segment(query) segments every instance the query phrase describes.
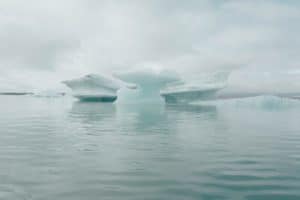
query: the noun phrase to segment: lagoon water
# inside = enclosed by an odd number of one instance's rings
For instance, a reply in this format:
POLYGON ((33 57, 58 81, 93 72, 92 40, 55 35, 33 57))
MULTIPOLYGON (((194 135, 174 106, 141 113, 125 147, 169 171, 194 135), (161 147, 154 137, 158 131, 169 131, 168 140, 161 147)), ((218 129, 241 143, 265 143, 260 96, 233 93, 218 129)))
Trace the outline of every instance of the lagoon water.
POLYGON ((80 103, 68 97, 56 98, 39 98, 28 96, 0 96, 0 200, 81 200, 116 199, 141 200, 195 199, 212 200, 220 199, 263 200, 300 200, 300 102, 272 97, 260 97, 247 99, 213 102, 208 105, 168 106, 161 104, 137 104, 127 105, 95 103, 80 103))

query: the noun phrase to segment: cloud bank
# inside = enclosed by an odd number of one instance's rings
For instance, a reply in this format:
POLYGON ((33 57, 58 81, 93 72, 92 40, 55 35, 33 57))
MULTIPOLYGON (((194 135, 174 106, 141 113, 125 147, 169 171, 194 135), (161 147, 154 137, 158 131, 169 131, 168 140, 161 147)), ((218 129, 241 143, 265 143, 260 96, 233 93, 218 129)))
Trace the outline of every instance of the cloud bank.
POLYGON ((230 79, 230 87, 242 90, 283 90, 296 91, 300 89, 299 78, 300 59, 298 55, 300 51, 299 27, 300 15, 300 2, 291 0, 282 1, 278 0, 263 1, 253 0, 238 1, 232 0, 191 0, 187 1, 171 0, 160 1, 156 0, 145 1, 131 0, 59 0, 46 1, 30 0, 26 1, 16 0, 1 0, 0 8, 0 90, 28 90, 61 87, 60 81, 90 73, 110 72, 148 65, 175 70, 185 78, 197 79, 197 76, 209 71, 237 68, 230 79))

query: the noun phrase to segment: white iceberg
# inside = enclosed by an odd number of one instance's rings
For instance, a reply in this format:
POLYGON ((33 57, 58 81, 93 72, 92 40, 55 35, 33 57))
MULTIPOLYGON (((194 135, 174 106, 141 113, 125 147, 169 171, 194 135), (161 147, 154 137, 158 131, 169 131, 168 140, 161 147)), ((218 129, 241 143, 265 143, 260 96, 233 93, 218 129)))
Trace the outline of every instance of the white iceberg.
POLYGON ((200 101, 213 100, 217 98, 217 92, 226 87, 227 80, 231 71, 220 71, 222 72, 217 72, 210 74, 203 74, 201 79, 200 75, 197 80, 189 80, 185 82, 181 82, 174 84, 169 85, 161 90, 160 94, 164 98, 166 103, 189 103, 195 101, 200 101))
POLYGON ((220 85, 220 86, 212 84, 202 85, 201 86, 190 84, 181 84, 183 85, 169 87, 161 91, 161 95, 165 100, 166 103, 188 103, 193 101, 204 100, 211 100, 216 98, 216 93, 224 87, 220 85))
POLYGON ((188 103, 200 100, 212 100, 218 98, 217 92, 225 87, 226 87, 226 82, 230 72, 219 72, 208 75, 202 74, 193 79, 188 79, 187 81, 183 81, 176 72, 162 69, 148 68, 143 67, 138 69, 115 73, 114 76, 99 75, 93 74, 88 75, 81 78, 66 81, 62 82, 72 89, 73 93, 73 96, 83 101, 93 101, 114 102, 118 97, 121 101, 130 103, 137 102, 157 102, 162 101, 162 96, 166 103, 188 103), (123 89, 119 92, 118 92, 121 88, 138 89, 131 92, 129 90, 123 89))
POLYGON ((138 89, 136 91, 129 93, 131 92, 126 91, 121 94, 123 100, 127 99, 131 102, 135 101, 149 101, 153 102, 159 100, 157 101, 161 101, 160 90, 166 86, 171 83, 180 82, 181 80, 179 76, 176 72, 162 69, 148 68, 143 67, 138 69, 115 73, 114 75, 118 78, 124 81, 136 84, 138 89))
POLYGON ((133 84, 126 83, 122 81, 121 81, 110 76, 104 75, 94 74, 90 74, 81 78, 64 81, 62 82, 67 86, 72 89, 73 95, 75 97, 82 101, 94 101, 109 102, 113 102, 117 100, 117 91, 122 87, 126 87, 131 89, 135 89, 137 87, 133 84))

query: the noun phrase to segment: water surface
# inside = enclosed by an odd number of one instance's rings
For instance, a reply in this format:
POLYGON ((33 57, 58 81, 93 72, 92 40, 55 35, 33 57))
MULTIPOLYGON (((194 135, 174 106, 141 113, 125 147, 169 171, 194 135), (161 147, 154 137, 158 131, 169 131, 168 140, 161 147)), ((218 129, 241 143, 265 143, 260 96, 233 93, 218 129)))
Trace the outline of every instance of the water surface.
POLYGON ((209 105, 171 106, 156 104, 123 105, 102 103, 81 103, 67 97, 51 99, 26 96, 0 96, 0 200, 29 199, 37 200, 128 199, 147 199, 151 200, 164 199, 201 199, 205 200, 220 199, 243 199, 247 200, 274 199, 300 199, 300 107, 298 102, 268 97, 245 100, 213 103, 209 105))

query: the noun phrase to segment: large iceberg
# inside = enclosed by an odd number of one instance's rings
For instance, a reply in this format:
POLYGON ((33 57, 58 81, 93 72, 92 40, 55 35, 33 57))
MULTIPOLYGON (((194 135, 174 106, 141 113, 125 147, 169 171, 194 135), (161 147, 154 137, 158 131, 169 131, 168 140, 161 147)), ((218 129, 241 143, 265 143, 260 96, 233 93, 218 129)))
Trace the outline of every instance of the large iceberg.
POLYGON ((128 100, 132 102, 141 101, 149 101, 153 102, 157 101, 161 101, 160 92, 161 89, 172 83, 178 83, 182 81, 179 76, 176 72, 163 69, 148 68, 142 67, 141 68, 127 71, 114 73, 114 76, 124 81, 136 84, 137 86, 137 90, 132 92, 126 91, 121 95, 124 101, 128 100))
POLYGON ((73 96, 83 101, 96 101, 113 102, 118 98, 123 102, 127 102, 131 103, 136 102, 155 102, 162 101, 162 96, 166 103, 188 103, 200 100, 210 100, 218 98, 217 92, 226 87, 226 82, 230 72, 218 72, 213 74, 207 75, 204 74, 198 75, 193 79, 188 79, 184 82, 176 72, 163 69, 147 68, 144 67, 133 70, 114 73, 114 76, 99 75, 93 74, 88 75, 81 78, 66 81, 62 82, 73 90, 73 96), (118 92, 121 88, 137 89, 138 90, 131 91, 124 89, 118 92))
POLYGON ((131 89, 135 89, 137 87, 133 84, 126 83, 111 76, 96 74, 90 74, 80 78, 64 81, 62 82, 67 86, 72 89, 73 95, 75 97, 82 101, 94 101, 109 102, 113 102, 117 100, 117 91, 122 87, 126 87, 131 89))

